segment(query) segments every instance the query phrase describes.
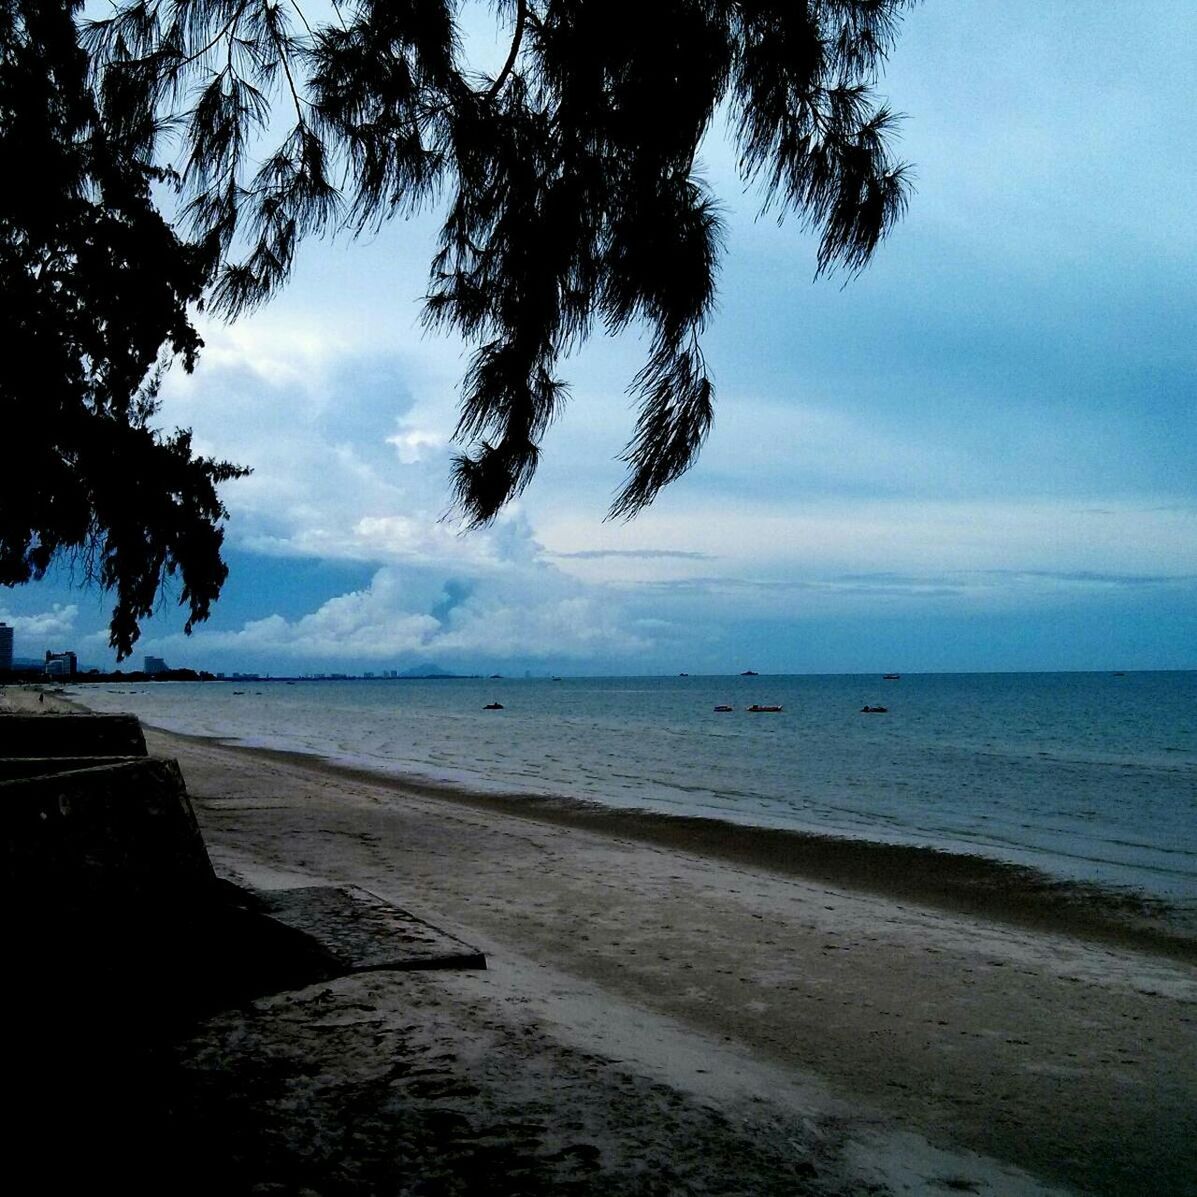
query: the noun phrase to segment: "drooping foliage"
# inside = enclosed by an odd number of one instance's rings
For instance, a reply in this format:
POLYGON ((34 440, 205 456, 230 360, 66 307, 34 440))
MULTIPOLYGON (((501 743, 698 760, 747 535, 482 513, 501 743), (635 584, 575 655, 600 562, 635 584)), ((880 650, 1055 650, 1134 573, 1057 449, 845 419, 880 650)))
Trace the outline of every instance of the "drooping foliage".
POLYGON ((91 579, 116 594, 109 635, 119 657, 127 656, 171 575, 177 575, 179 602, 187 608, 186 628, 205 618, 228 573, 221 556, 223 509, 215 486, 241 472, 229 464, 195 456, 187 431, 164 436, 151 427, 161 369, 176 357, 190 370, 200 343, 186 310, 202 293, 208 269, 196 250, 179 239, 151 202, 150 185, 162 175, 125 151, 97 113, 87 82, 87 58, 78 45, 74 2, 3 0, 0 4, 0 246, 0 419, 3 429, 0 475, 0 584, 15 585, 43 576, 54 561, 70 555, 91 579))
POLYGON ((332 228, 366 229, 434 203, 445 213, 427 295, 427 321, 461 331, 476 347, 464 380, 458 438, 472 446, 455 461, 455 490, 468 523, 486 523, 530 481, 543 435, 566 397, 559 360, 596 328, 614 333, 637 321, 652 330, 648 359, 632 383, 641 411, 625 455, 630 472, 611 512, 632 515, 691 464, 711 425, 713 390, 698 340, 714 299, 721 233, 717 204, 695 170, 696 154, 719 109, 728 112, 745 178, 763 184, 766 206, 794 213, 820 234, 817 270, 862 268, 905 206, 905 177, 886 145, 895 118, 872 91, 904 0, 493 0, 512 40, 503 67, 493 78, 469 69, 460 46, 464 4, 449 0, 345 0, 318 19, 293 0, 123 0, 85 32, 104 121, 127 157, 161 161, 163 137, 178 134, 184 152, 180 181, 190 232, 214 278, 214 307, 233 317, 265 299, 286 280, 301 239, 332 228))

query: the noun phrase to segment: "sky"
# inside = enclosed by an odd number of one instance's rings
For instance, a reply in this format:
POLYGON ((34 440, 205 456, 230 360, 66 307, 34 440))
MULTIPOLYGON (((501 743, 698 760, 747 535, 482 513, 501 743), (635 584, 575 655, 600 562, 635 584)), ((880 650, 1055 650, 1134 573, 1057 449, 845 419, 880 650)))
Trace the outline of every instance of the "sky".
MULTIPOLYGON (((468 351, 459 340, 427 334, 418 323, 435 225, 428 217, 392 224, 376 236, 306 245, 289 288, 262 313, 233 325, 202 322, 206 347, 194 376, 175 369, 164 386, 163 427, 191 427, 198 450, 254 467, 251 477, 226 485, 228 583, 209 623, 184 637, 182 611, 167 597, 136 648, 177 666, 290 674, 420 668, 564 674, 928 671, 1197 668, 1197 234, 1192 216, 1197 166, 1197 3, 926 0, 909 11, 880 89, 905 116, 899 153, 915 167, 910 212, 860 277, 813 280, 816 244, 796 222, 758 216, 761 196, 737 179, 734 148, 718 135, 703 150, 704 175, 722 200, 728 233, 717 308, 703 342, 717 388, 716 424, 696 466, 632 522, 605 522, 635 417, 626 389, 647 348, 639 335, 595 342, 561 365, 573 399, 546 437, 538 476, 491 528, 467 534, 445 519, 457 391, 468 351)), ((106 595, 78 588, 65 566, 41 583, 0 592, 0 619, 14 625, 18 658, 71 647, 84 663, 109 668, 106 595)), ((469 44, 485 58, 484 24, 469 44)))

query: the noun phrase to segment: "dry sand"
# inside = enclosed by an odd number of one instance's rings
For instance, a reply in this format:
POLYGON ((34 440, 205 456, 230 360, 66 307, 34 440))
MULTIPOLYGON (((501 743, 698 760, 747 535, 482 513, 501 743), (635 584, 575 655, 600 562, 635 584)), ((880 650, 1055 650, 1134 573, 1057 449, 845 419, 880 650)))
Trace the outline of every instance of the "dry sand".
POLYGON ((488 972, 362 975, 262 999, 206 1019, 175 1047, 174 1115, 187 1143, 213 1144, 199 1173, 210 1190, 283 1193, 758 1193, 975 1192, 1197 1193, 1197 982, 1190 945, 1075 919, 1048 901, 1031 920, 1018 902, 962 913, 956 900, 914 902, 883 878, 866 890, 859 870, 797 864, 746 849, 719 853, 695 827, 641 828, 624 816, 431 793, 303 760, 153 732, 150 751, 179 759, 214 862, 225 875, 262 887, 331 883, 361 886, 445 928, 488 953, 488 972))

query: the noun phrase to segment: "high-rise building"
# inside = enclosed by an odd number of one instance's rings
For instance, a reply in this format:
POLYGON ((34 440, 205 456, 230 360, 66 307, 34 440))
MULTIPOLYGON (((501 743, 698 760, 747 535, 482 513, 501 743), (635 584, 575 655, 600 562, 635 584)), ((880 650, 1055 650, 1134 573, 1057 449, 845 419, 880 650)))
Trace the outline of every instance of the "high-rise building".
POLYGON ((0 672, 11 672, 13 661, 13 641, 14 629, 5 623, 0 622, 0 672))
POLYGON ((161 657, 146 655, 144 658, 144 670, 145 674, 152 676, 166 672, 168 668, 166 661, 161 657))
POLYGON ((44 670, 47 676, 64 677, 74 677, 77 673, 77 658, 75 653, 71 651, 58 653, 46 651, 44 670))

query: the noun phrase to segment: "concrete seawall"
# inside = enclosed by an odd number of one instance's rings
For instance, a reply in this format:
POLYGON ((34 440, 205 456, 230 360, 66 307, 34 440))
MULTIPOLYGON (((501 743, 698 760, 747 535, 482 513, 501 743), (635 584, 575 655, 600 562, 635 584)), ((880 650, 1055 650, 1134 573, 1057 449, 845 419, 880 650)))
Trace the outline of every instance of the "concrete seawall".
MULTIPOLYGON (((19 713, 4 713, 0 720, 0 758, 83 756, 118 757, 144 757, 147 751, 144 736, 136 716, 123 714, 103 715, 72 713, 19 713)), ((0 777, 7 775, 0 770, 0 777)))

